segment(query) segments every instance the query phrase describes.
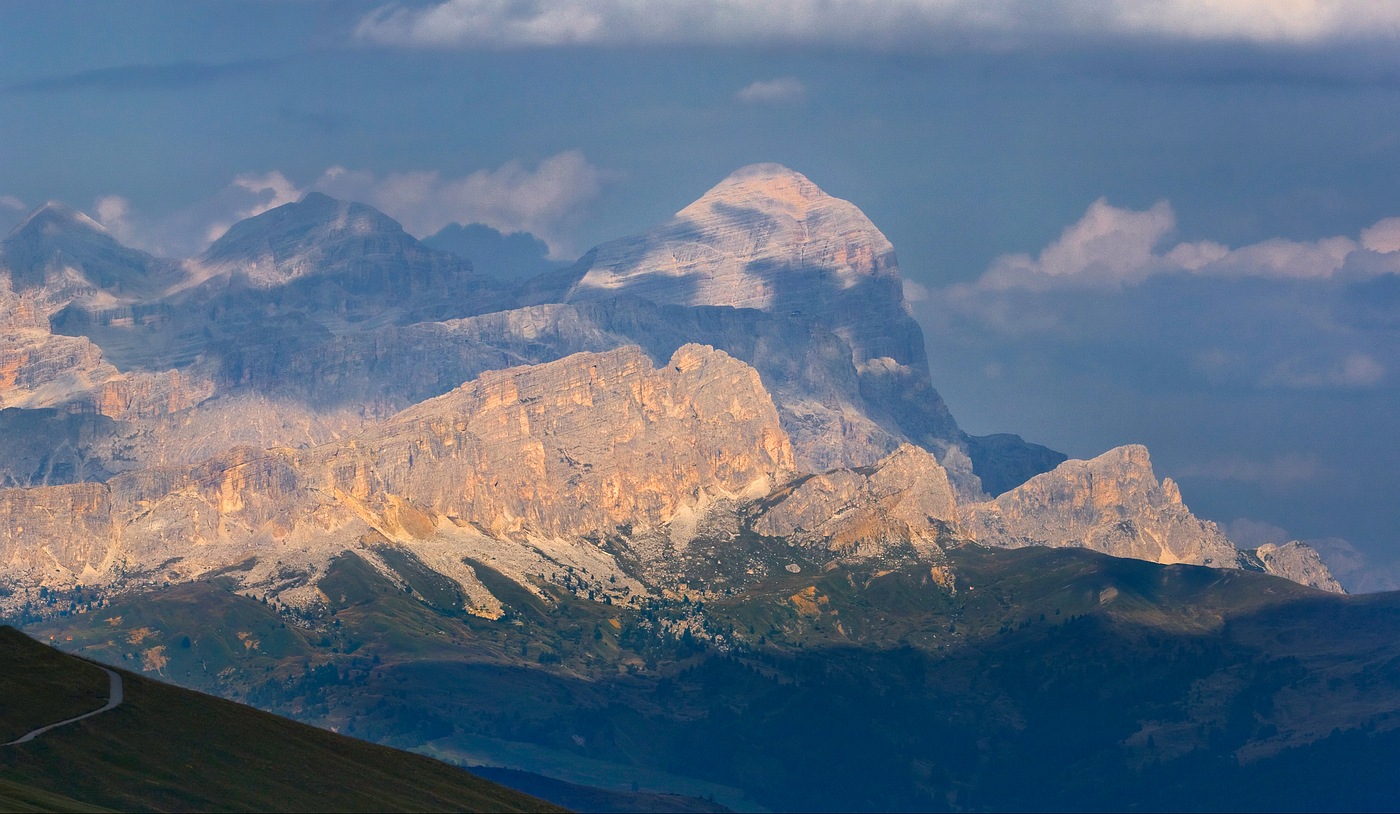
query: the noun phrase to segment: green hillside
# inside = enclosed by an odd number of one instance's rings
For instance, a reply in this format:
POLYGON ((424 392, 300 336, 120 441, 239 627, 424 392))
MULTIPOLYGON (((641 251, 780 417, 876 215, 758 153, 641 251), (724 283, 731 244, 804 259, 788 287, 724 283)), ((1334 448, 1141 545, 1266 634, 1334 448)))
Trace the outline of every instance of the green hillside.
MULTIPOLYGON (((124 672, 125 701, 113 710, 49 732, 24 745, 0 746, 0 809, 15 811, 119 810, 300 811, 539 811, 550 805, 434 760, 357 740, 124 672)), ((0 628, 0 733, 8 742, 29 729, 96 709, 107 700, 108 677, 93 665, 43 645, 12 628, 0 628)))
POLYGON ((994 550, 968 545, 949 552, 953 578, 926 565, 859 566, 775 576, 733 592, 699 592, 634 608, 590 602, 544 585, 548 600, 493 584, 508 610, 498 621, 471 617, 449 603, 431 606, 390 583, 356 556, 340 560, 321 585, 332 602, 322 616, 298 616, 236 594, 218 580, 117 598, 105 607, 44 621, 32 629, 104 662, 133 665, 308 722, 460 763, 506 766, 596 788, 684 793, 738 810, 1261 809, 1395 809, 1400 800, 1400 593, 1339 597, 1260 573, 1126 560, 1073 549, 994 550), (216 630, 200 626, 213 617, 232 621, 216 630))

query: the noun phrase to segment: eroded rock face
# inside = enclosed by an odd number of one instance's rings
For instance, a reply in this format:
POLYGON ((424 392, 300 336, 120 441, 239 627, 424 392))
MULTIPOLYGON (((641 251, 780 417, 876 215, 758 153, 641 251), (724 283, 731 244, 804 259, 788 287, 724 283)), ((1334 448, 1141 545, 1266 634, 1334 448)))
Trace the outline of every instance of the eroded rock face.
POLYGON ((677 350, 666 366, 657 369, 635 345, 603 354, 578 354, 553 363, 489 373, 455 391, 413 407, 382 425, 373 435, 328 454, 322 468, 333 487, 363 500, 380 493, 398 495, 435 511, 475 522, 494 535, 574 536, 624 526, 643 528, 663 523, 682 506, 709 497, 762 496, 793 472, 792 452, 771 401, 753 368, 707 346, 688 345, 677 350))
POLYGON ((956 499, 946 472, 927 451, 906 443, 873 467, 834 470, 798 480, 759 503, 750 527, 763 536, 793 539, 805 545, 822 545, 844 556, 866 556, 886 550, 891 543, 906 542, 929 550, 957 523, 956 499))
POLYGON ((73 585, 93 581, 114 564, 116 541, 108 489, 104 484, 87 484, 0 490, 0 560, 4 565, 7 581, 43 585, 73 585))
POLYGON ((178 279, 180 274, 176 264, 122 245, 102 226, 85 215, 58 202, 49 202, 35 210, 0 243, 0 267, 7 272, 15 292, 30 292, 51 309, 79 297, 98 303, 110 304, 152 296, 178 279))
POLYGON ((1180 492, 1170 478, 1157 481, 1145 446, 1119 447, 1089 461, 1069 460, 989 502, 964 507, 963 526, 968 535, 987 546, 1016 547, 1031 545, 1085 547, 1115 556, 1133 558, 1166 564, 1183 563, 1221 567, 1239 567, 1239 552, 1214 523, 1197 519, 1181 501, 1180 492))
POLYGON ((262 564, 243 576, 268 592, 291 593, 290 601, 313 601, 315 574, 341 552, 387 543, 404 545, 462 585, 474 608, 490 613, 493 601, 462 558, 474 557, 518 578, 565 568, 611 580, 612 590, 640 590, 607 553, 581 538, 603 530, 644 533, 701 504, 758 498, 793 475, 793 453, 754 368, 708 346, 686 345, 659 369, 635 345, 602 354, 578 354, 549 364, 496 371, 347 438, 302 450, 238 447, 192 466, 153 466, 114 476, 107 483, 0 491, 11 532, 0 548, 0 560, 18 564, 6 574, 23 587, 60 587, 113 580, 121 570, 179 580, 255 558, 262 564), (58 550, 58 563, 51 575, 39 567, 58 550))
POLYGON ((1308 586, 1335 593, 1346 593, 1341 585, 1335 578, 1316 550, 1304 542, 1293 541, 1282 545, 1264 544, 1249 553, 1258 559, 1266 572, 1308 586))

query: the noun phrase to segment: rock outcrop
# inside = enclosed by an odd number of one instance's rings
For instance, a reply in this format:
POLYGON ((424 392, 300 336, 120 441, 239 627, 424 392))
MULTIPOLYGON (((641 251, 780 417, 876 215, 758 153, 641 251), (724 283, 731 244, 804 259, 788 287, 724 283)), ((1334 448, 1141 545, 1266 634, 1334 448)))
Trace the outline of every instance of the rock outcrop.
POLYGON ((83 298, 95 304, 114 304, 155 296, 182 276, 176 264, 122 245, 101 225, 87 216, 60 203, 49 202, 35 210, 0 243, 0 266, 8 274, 14 292, 39 291, 48 305, 60 307, 73 298, 83 298))
POLYGON ((1111 555, 1158 562, 1237 567, 1239 552, 1215 524, 1197 519, 1182 502, 1178 488, 1170 478, 1157 481, 1146 447, 1131 445, 1113 449, 1089 461, 1069 460, 1050 472, 1035 477, 989 502, 964 507, 963 527, 970 536, 983 544, 1001 547, 1033 545, 1085 547, 1111 555))
POLYGON ((906 443, 875 466, 852 469, 840 469, 799 479, 756 504, 750 526, 758 534, 792 540, 806 546, 824 546, 841 556, 856 558, 880 554, 893 544, 906 543, 928 552, 957 524, 956 498, 946 472, 927 451, 906 443))
POLYGON ((526 584, 526 574, 573 568, 623 579, 619 587, 638 589, 607 553, 582 539, 600 531, 643 533, 715 500, 740 501, 762 497, 794 474, 791 449, 755 370, 713 348, 688 344, 659 369, 635 346, 600 354, 579 354, 548 364, 493 372, 346 439, 302 450, 237 448, 193 466, 150 467, 112 477, 106 484, 4 490, 0 500, 13 533, 3 539, 0 560, 18 564, 7 576, 18 588, 108 583, 122 571, 179 580, 255 558, 263 563, 243 577, 294 601, 313 601, 315 576, 335 554, 365 546, 364 539, 407 546, 460 583, 477 608, 490 610, 492 599, 461 561, 467 556, 490 560, 526 584), (39 568, 63 550, 51 575, 39 568), (88 546, 76 554, 63 547, 88 546))
POLYGON ((1265 572, 1305 585, 1334 593, 1346 592, 1314 548, 1300 541, 1293 541, 1282 545, 1265 544, 1245 553, 1256 557, 1265 572))
POLYGON ((640 529, 662 524, 683 507, 712 497, 762 496, 793 473, 792 452, 771 401, 754 369, 710 347, 690 345, 678 349, 666 366, 657 369, 635 345, 603 354, 578 354, 553 363, 489 373, 455 391, 406 410, 355 443, 329 451, 319 466, 330 487, 365 501, 387 493, 479 525, 494 536, 533 535, 569 537, 627 526, 640 529))
POLYGON ((113 566, 117 537, 114 527, 108 488, 101 484, 86 483, 59 486, 0 490, 0 563, 4 564, 5 581, 13 584, 59 586, 64 587, 94 580, 113 566))
POLYGON ((1281 547, 1266 545, 1254 552, 1240 552, 1215 523, 1196 518, 1184 504, 1176 484, 1170 478, 1156 479, 1146 447, 1131 445, 1113 449, 1089 461, 1069 460, 986 503, 964 507, 961 513, 964 532, 982 544, 1000 547, 1042 546, 1087 548, 1111 555, 1167 564, 1183 563, 1224 568, 1255 568, 1324 590, 1342 591, 1314 550, 1297 542, 1281 547))
MULTIPOLYGON (((908 440, 933 452, 947 469, 962 499, 975 500, 982 496, 965 438, 930 381, 923 335, 903 298, 903 285, 892 245, 855 205, 827 194, 801 174, 776 164, 757 164, 738 170, 665 223, 643 234, 602 244, 583 257, 575 267, 548 275, 526 287, 521 295, 527 302, 591 302, 629 295, 661 304, 727 306, 813 320, 838 336, 850 350, 866 418, 896 443, 908 440)), ((882 437, 861 454, 849 450, 864 430, 849 433, 842 453, 828 462, 862 458, 872 462, 891 450, 882 437)), ((841 428, 842 422, 831 415, 813 416, 825 427, 841 428)))

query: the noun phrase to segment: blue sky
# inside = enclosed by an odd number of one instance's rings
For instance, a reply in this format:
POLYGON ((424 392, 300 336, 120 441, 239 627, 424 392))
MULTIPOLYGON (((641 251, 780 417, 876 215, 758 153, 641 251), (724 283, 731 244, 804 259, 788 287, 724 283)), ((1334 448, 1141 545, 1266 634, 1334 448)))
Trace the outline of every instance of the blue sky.
POLYGON ((1248 534, 1346 539, 1379 566, 1400 559, 1400 501, 1396 486, 1400 308, 1389 219, 1400 211, 1400 8, 1345 0, 1086 0, 1055 2, 1008 0, 669 0, 378 2, 9 2, 0 3, 0 228, 51 197, 91 212, 129 243, 174 255, 194 252, 233 220, 315 188, 378 205, 421 237, 475 223, 538 237, 556 261, 666 218, 737 166, 778 160, 861 207, 894 242, 929 338, 936 381, 961 423, 973 432, 1014 431, 1082 457, 1121 443, 1145 442, 1198 511, 1248 534))

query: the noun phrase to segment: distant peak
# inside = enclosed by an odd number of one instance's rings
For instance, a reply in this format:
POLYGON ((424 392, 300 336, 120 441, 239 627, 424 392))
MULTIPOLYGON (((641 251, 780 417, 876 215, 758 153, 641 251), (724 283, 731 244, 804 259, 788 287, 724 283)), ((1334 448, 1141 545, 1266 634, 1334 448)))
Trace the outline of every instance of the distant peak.
POLYGON ((756 182, 795 183, 813 184, 810 179, 798 172, 776 162, 763 162, 747 165, 736 170, 726 177, 722 183, 756 182))
POLYGON ((57 200, 50 200, 35 208, 11 233, 15 234, 32 229, 72 228, 77 227, 108 235, 108 230, 98 222, 87 215, 57 200))
POLYGON ((300 206, 313 206, 318 207, 330 205, 341 205, 341 201, 323 193, 318 191, 311 191, 304 194, 301 199, 296 204, 300 206))
POLYGON ((814 210, 838 207, 851 215, 860 215, 857 208, 828 194, 804 175, 778 163, 756 163, 736 170, 679 213, 682 217, 699 215, 718 206, 731 206, 771 213, 781 212, 801 220, 814 210))
POLYGON ((706 197, 737 188, 752 191, 767 191, 772 194, 785 197, 794 196, 810 200, 825 199, 830 197, 806 176, 779 163, 756 163, 740 168, 729 175, 707 193, 706 197))

